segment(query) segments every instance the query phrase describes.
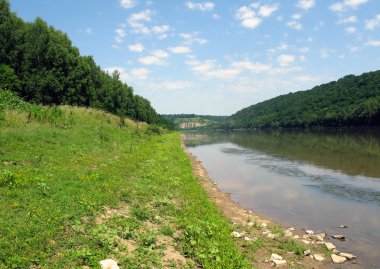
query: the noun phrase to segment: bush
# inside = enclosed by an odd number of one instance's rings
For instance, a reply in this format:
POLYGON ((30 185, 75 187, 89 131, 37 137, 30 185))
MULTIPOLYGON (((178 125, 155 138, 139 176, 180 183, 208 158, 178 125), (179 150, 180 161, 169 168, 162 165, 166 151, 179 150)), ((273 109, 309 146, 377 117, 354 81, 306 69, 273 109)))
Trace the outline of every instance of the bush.
POLYGON ((162 130, 159 126, 155 125, 149 125, 145 132, 146 134, 151 135, 160 135, 162 134, 162 130))

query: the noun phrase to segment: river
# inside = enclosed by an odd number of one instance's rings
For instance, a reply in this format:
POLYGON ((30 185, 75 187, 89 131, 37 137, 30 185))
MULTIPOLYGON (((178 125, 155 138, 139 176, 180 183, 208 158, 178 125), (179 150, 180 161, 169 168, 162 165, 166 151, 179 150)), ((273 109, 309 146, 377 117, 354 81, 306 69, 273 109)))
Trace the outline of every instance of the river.
POLYGON ((350 266, 357 268, 380 268, 380 129, 331 129, 315 131, 288 130, 239 132, 221 133, 214 132, 204 133, 184 133, 185 143, 191 153, 195 155, 204 165, 210 176, 222 191, 231 193, 231 197, 245 208, 267 217, 285 226, 310 229, 320 232, 326 232, 340 251, 348 252, 358 256, 357 265, 350 266), (336 240, 331 238, 335 233, 347 236, 345 241, 336 240), (346 229, 339 228, 341 224, 348 225, 346 229))

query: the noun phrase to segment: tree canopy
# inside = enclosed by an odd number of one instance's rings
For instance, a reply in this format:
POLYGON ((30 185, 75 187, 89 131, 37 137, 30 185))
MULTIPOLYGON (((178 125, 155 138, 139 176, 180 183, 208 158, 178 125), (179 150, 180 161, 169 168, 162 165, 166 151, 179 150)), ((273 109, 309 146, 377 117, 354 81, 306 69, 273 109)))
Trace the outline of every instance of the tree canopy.
POLYGON ((226 123, 226 127, 239 128, 298 127, 332 126, 336 127, 343 126, 374 125, 380 125, 380 71, 365 73, 359 76, 351 75, 346 76, 336 81, 317 86, 310 90, 291 93, 274 98, 243 109, 232 115, 226 123))
POLYGON ((26 101, 50 105, 66 104, 99 108, 123 117, 129 117, 133 119, 150 123, 167 124, 167 121, 156 112, 148 100, 135 94, 132 87, 120 81, 118 73, 109 74, 101 70, 91 56, 81 56, 78 49, 72 45, 71 41, 65 33, 50 26, 40 18, 36 18, 34 22, 25 22, 9 9, 9 0, 0 0, 0 89, 7 89, 15 92, 26 101))

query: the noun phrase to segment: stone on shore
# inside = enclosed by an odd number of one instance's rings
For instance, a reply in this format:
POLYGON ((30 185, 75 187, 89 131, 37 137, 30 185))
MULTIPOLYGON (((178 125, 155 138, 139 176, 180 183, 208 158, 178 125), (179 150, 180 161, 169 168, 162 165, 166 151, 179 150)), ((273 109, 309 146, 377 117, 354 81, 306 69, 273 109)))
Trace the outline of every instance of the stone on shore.
POLYGON ((343 235, 333 235, 331 236, 335 239, 344 240, 346 237, 343 235))
POLYGON ((108 259, 100 261, 100 266, 101 264, 102 269, 119 269, 119 265, 118 267, 117 262, 111 259, 108 259))
POLYGON ((345 262, 347 259, 346 257, 342 257, 335 254, 331 254, 331 257, 334 263, 340 264, 345 262))
POLYGON ((309 249, 307 250, 305 250, 304 253, 305 256, 309 256, 311 254, 311 250, 309 249))
POLYGON ((339 256, 347 258, 349 260, 356 259, 357 257, 351 254, 347 253, 345 253, 341 252, 340 254, 339 252, 339 256))
POLYGON ((320 261, 324 261, 325 259, 322 255, 318 254, 314 254, 313 256, 315 260, 320 261))
POLYGON ((231 234, 236 238, 241 238, 242 236, 242 234, 236 231, 233 231, 231 234))
POLYGON ((348 226, 343 224, 338 227, 342 228, 348 228, 348 226))
POLYGON ((277 260, 283 260, 283 257, 277 254, 273 253, 271 255, 270 261, 277 260))
POLYGON ((336 246, 333 244, 329 242, 326 242, 325 245, 328 250, 332 250, 336 249, 336 246))
POLYGON ((287 262, 284 260, 273 260, 273 262, 276 268, 277 267, 283 267, 287 265, 287 262))
POLYGON ((314 231, 310 230, 305 230, 305 233, 309 235, 313 235, 314 233, 314 231))
POLYGON ((326 235, 327 234, 324 233, 316 235, 316 239, 319 241, 324 241, 324 240, 326 236, 326 235))
POLYGON ((289 237, 293 235, 293 233, 289 230, 285 230, 285 234, 283 234, 287 237, 289 237))

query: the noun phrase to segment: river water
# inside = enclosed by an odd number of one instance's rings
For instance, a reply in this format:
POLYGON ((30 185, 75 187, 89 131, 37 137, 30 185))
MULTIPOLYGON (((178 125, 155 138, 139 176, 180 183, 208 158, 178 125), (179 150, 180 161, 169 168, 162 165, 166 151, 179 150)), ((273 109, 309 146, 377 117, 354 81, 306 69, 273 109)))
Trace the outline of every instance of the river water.
POLYGON ((231 193, 231 197, 245 208, 270 218, 283 225, 309 229, 319 232, 326 232, 330 238, 340 251, 348 252, 358 256, 357 265, 349 265, 356 268, 380 268, 380 129, 330 129, 322 131, 308 131, 292 130, 219 133, 184 133, 185 143, 191 153, 195 155, 204 165, 210 176, 222 191, 231 193), (346 236, 346 241, 335 240, 330 237, 335 234, 342 234, 346 236), (339 228, 340 224, 349 225, 346 229, 339 228))

